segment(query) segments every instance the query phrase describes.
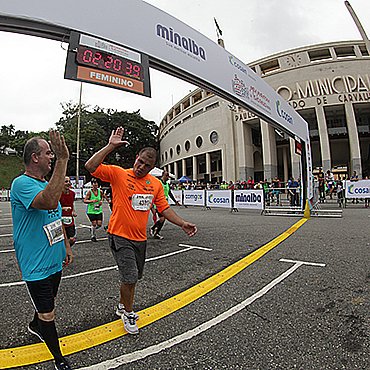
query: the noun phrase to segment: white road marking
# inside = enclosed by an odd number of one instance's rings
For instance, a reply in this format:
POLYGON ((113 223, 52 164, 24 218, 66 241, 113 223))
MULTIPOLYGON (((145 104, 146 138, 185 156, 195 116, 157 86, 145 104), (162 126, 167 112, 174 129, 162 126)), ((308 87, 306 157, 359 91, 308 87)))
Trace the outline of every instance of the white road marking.
MULTIPOLYGON (((111 266, 94 270, 92 270, 80 273, 70 275, 62 276, 62 279, 66 279, 78 277, 107 271, 115 269, 118 269, 116 265, 115 266, 111 266)), ((170 257, 177 254, 189 251, 196 248, 190 247, 192 248, 188 247, 187 248, 177 251, 161 255, 154 257, 148 258, 144 261, 149 262, 165 258, 170 257)), ((25 284, 25 282, 23 281, 16 281, 18 282, 4 283, 0 284, 0 288, 16 286, 25 284)), ((87 242, 85 241, 80 241, 83 242, 87 242)))
POLYGON ((298 264, 303 265, 310 265, 314 266, 325 267, 326 265, 326 264, 310 262, 299 261, 295 260, 285 259, 281 259, 278 261, 282 262, 285 262, 298 264))
POLYGON ((170 339, 155 345, 130 353, 93 365, 78 369, 81 370, 104 370, 113 369, 126 364, 141 360, 151 355, 156 354, 190 339, 204 332, 239 312, 267 293, 278 284, 285 279, 302 265, 311 265, 315 266, 323 264, 315 264, 298 261, 284 273, 279 276, 260 290, 242 302, 212 319, 188 331, 170 339))
POLYGON ((90 230, 91 226, 91 225, 78 224, 80 225, 77 227, 82 228, 89 228, 90 230))
POLYGON ((0 253, 4 253, 15 252, 15 250, 14 249, 10 249, 8 250, 0 250, 0 253))
MULTIPOLYGON (((85 243, 92 242, 89 238, 88 240, 84 240, 76 241, 75 245, 76 244, 80 244, 85 243)), ((97 241, 103 241, 109 239, 106 237, 102 238, 97 238, 97 241)))
POLYGON ((13 236, 13 234, 1 234, 0 237, 6 237, 13 236))
POLYGON ((211 248, 207 248, 198 246, 193 246, 185 244, 179 244, 179 246, 190 248, 194 249, 198 249, 208 251, 212 251, 212 249, 211 248))
POLYGON ((0 225, 0 227, 5 227, 14 226, 12 224, 9 224, 5 225, 0 225))
POLYGON ((12 220, 12 217, 7 217, 5 218, 1 217, 1 221, 8 220, 12 220))

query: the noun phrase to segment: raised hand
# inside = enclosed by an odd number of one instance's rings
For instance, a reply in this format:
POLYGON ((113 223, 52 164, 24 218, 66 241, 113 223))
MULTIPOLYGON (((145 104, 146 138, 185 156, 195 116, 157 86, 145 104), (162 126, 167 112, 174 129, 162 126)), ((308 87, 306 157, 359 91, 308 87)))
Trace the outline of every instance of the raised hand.
POLYGON ((67 146, 65 142, 64 136, 59 133, 58 131, 54 130, 49 130, 50 146, 54 154, 55 154, 56 160, 68 160, 69 158, 69 151, 67 146))
POLYGON ((128 141, 122 140, 124 132, 124 128, 121 126, 116 129, 117 130, 112 130, 112 132, 109 140, 109 144, 113 145, 115 147, 119 147, 123 145, 129 145, 129 143, 128 141))

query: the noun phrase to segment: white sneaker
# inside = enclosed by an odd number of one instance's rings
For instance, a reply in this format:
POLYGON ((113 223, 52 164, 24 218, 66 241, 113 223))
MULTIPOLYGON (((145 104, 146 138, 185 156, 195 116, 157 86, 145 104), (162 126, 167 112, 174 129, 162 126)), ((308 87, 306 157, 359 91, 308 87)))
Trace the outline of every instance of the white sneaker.
POLYGON ((154 236, 154 238, 161 240, 165 238, 164 237, 158 233, 155 233, 154 236))
MULTIPOLYGON (((125 310, 124 306, 123 308, 119 308, 118 304, 116 307, 116 311, 115 312, 117 316, 122 317, 123 314, 124 316, 125 310)), ((134 312, 134 314, 136 321, 139 320, 139 316, 138 314, 134 312)))
POLYGON ((134 335, 139 333, 139 331, 138 327, 136 323, 136 318, 134 312, 129 313, 125 312, 124 313, 122 316, 122 322, 123 320, 125 330, 130 334, 132 334, 134 335))

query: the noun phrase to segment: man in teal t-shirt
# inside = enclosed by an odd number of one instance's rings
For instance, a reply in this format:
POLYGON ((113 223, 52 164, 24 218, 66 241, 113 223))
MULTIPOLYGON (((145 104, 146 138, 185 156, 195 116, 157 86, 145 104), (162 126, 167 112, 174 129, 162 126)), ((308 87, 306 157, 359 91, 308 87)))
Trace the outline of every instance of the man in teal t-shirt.
POLYGON ((20 270, 35 309, 34 317, 28 327, 28 331, 44 341, 54 358, 56 370, 69 370, 71 367, 61 353, 55 323, 55 300, 61 279, 63 263, 68 264, 72 262, 73 258, 72 252, 61 221, 61 207, 59 203, 59 199, 63 189, 69 153, 63 137, 56 131, 51 130, 49 134, 50 138, 50 144, 44 139, 37 137, 28 140, 24 147, 23 156, 25 167, 25 173, 14 180, 11 189, 11 206, 12 210, 14 246, 20 270), (56 157, 54 172, 49 182, 45 181, 45 176, 50 172, 52 159, 56 157))

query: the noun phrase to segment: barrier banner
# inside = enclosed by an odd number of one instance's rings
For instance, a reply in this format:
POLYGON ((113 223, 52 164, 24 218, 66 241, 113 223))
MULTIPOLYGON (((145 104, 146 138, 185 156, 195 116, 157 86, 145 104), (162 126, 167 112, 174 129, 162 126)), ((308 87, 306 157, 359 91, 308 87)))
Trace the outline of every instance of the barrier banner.
POLYGON ((205 191, 203 190, 184 190, 184 200, 183 204, 185 205, 189 205, 204 206, 205 204, 205 191))
POLYGON ((6 201, 10 199, 10 191, 8 190, 0 190, 0 201, 6 201))
POLYGON ((247 209, 258 209, 263 210, 264 208, 264 197, 263 190, 235 190, 234 193, 234 208, 247 209))
POLYGON ((73 188, 75 189, 71 189, 75 192, 75 198, 78 199, 82 199, 82 189, 80 188, 73 188))
POLYGON ((86 195, 89 190, 91 190, 91 188, 83 188, 82 196, 84 199, 86 195))
POLYGON ((232 206, 232 195, 231 190, 207 190, 206 193, 206 206, 208 207, 227 208, 231 208, 232 206))
MULTIPOLYGON (((172 193, 176 200, 181 204, 183 203, 182 198, 182 190, 172 190, 172 193)), ((168 202, 170 205, 174 205, 176 203, 174 202, 173 201, 169 196, 168 201, 168 202)))
POLYGON ((352 181, 346 180, 345 183, 345 198, 370 198, 370 180, 364 180, 352 181))

